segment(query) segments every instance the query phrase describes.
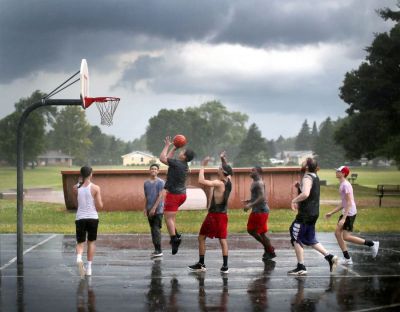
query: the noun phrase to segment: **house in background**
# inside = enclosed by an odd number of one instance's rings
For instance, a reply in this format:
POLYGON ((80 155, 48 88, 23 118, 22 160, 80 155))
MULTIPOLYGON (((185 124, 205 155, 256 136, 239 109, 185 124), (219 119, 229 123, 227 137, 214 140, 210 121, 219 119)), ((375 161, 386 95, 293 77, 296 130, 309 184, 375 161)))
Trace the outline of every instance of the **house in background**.
POLYGON ((123 164, 124 166, 137 165, 148 165, 151 163, 159 163, 159 159, 156 157, 148 153, 140 151, 134 151, 130 153, 125 155, 121 156, 123 160, 123 164))
POLYGON ((73 157, 65 154, 60 151, 53 150, 49 150, 44 154, 38 156, 37 158, 38 162, 38 166, 52 166, 50 165, 58 166, 62 166, 71 167, 72 163, 73 157))
POLYGON ((306 159, 310 157, 313 159, 314 155, 313 151, 282 151, 280 154, 281 158, 284 162, 284 164, 295 165, 301 165, 306 159))

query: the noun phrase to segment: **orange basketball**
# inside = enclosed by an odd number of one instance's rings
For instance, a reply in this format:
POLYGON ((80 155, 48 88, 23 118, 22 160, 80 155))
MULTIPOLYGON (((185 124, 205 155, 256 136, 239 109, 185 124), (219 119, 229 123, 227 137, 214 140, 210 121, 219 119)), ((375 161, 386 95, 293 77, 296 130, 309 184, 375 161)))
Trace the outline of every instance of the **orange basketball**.
POLYGON ((180 134, 176 135, 173 139, 173 143, 176 148, 180 148, 186 145, 187 143, 186 137, 183 135, 180 134))

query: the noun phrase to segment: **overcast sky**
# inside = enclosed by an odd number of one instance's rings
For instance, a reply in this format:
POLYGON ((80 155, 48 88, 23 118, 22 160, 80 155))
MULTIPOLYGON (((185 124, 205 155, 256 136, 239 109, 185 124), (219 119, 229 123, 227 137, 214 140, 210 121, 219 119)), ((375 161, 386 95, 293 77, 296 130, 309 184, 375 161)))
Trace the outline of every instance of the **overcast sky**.
MULTIPOLYGON (((203 0, 159 0, 145 1, 123 0, 71 0, 65 1, 43 0, 0 0, 0 119, 14 111, 14 103, 38 89, 48 93, 79 69, 81 60, 86 57, 89 67, 91 96, 117 96, 122 98, 114 117, 114 125, 110 128, 102 126, 102 131, 125 140, 137 138, 145 132, 148 120, 162 108, 173 109, 199 105, 209 100, 219 100, 230 110, 245 113, 249 116, 249 124, 255 122, 267 139, 275 139, 280 135, 287 137, 297 135, 304 120, 321 122, 329 116, 335 119, 345 115, 346 106, 337 95, 346 72, 357 68, 365 57, 365 48, 371 44, 375 33, 388 31, 393 25, 377 16, 376 10, 385 7, 396 8, 396 1, 376 0, 203 0)), ((79 99, 80 86, 75 84, 54 98, 79 99)), ((85 111, 91 125, 99 125, 99 115, 95 106, 85 111)))

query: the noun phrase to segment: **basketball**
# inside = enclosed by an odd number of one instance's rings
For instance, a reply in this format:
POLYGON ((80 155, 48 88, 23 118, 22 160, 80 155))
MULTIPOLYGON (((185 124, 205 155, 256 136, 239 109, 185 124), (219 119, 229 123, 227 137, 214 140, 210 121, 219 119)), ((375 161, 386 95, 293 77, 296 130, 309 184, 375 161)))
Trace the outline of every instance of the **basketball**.
POLYGON ((176 135, 173 139, 173 143, 176 148, 180 148, 187 144, 187 141, 185 136, 180 134, 176 135))

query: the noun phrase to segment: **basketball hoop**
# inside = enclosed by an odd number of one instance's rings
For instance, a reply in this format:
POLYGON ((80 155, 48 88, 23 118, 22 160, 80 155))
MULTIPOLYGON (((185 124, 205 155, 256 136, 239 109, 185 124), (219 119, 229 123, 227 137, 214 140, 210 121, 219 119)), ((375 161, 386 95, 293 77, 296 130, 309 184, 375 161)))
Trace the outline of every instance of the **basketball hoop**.
POLYGON ((101 119, 101 123, 102 125, 111 126, 113 123, 113 116, 118 106, 120 99, 121 98, 113 97, 96 97, 92 98, 90 97, 86 97, 85 100, 85 108, 89 107, 91 104, 96 103, 96 105, 100 113, 101 119))

